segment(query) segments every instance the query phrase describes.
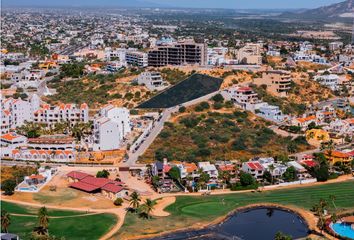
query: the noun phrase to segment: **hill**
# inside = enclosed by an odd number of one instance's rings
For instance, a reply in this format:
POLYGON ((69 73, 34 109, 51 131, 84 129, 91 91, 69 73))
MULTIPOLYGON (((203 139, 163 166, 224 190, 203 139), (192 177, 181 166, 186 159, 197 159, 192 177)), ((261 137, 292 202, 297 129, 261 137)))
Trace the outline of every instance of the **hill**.
POLYGON ((313 9, 300 12, 296 13, 286 13, 282 15, 282 17, 291 18, 314 19, 323 20, 334 19, 343 18, 347 18, 349 19, 354 17, 354 0, 348 0, 346 1, 334 4, 313 9))
POLYGON ((303 151, 311 148, 307 143, 304 138, 300 137, 294 139, 282 137, 278 135, 268 128, 269 123, 249 112, 235 110, 232 103, 208 101, 209 102, 203 102, 198 105, 187 108, 185 112, 174 115, 170 120, 170 122, 166 122, 163 130, 139 160, 140 162, 147 163, 165 158, 171 160, 194 162, 209 160, 210 161, 228 159, 238 159, 245 160, 257 156, 282 156, 297 151, 303 151))

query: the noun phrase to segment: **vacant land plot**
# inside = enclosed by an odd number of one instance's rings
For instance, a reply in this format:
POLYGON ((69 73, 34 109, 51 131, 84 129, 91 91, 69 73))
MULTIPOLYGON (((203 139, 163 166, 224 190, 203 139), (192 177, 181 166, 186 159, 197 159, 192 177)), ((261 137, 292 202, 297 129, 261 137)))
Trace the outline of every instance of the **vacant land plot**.
POLYGON ((222 79, 218 78, 211 77, 207 75, 198 74, 194 74, 188 78, 154 97, 138 106, 138 108, 167 108, 178 105, 203 96, 216 91, 219 89, 223 81, 222 79))
MULTIPOLYGON (((66 239, 98 239, 106 233, 112 227, 116 224, 117 220, 116 215, 100 213, 96 214, 74 211, 69 211, 48 209, 49 219, 49 234, 60 238, 62 237, 66 239)), ((30 207, 1 201, 1 208, 5 210, 11 214, 11 224, 9 230, 11 232, 19 235, 21 239, 30 239, 30 236, 33 229, 38 223, 37 214, 38 208, 30 207)))
POLYGON ((167 217, 155 217, 150 220, 144 220, 138 217, 134 214, 127 215, 123 226, 117 235, 121 239, 125 239, 129 237, 140 235, 153 234, 175 230, 179 228, 193 227, 197 227, 210 222, 220 217, 225 215, 236 208, 255 203, 276 203, 284 205, 299 207, 308 210, 321 199, 327 199, 329 207, 333 208, 333 204, 329 199, 329 195, 336 196, 335 204, 338 209, 354 209, 354 180, 345 182, 328 184, 317 186, 312 186, 292 189, 276 190, 257 193, 239 193, 224 195, 215 195, 200 197, 188 197, 190 196, 177 197, 175 203, 164 209, 172 214, 167 217))

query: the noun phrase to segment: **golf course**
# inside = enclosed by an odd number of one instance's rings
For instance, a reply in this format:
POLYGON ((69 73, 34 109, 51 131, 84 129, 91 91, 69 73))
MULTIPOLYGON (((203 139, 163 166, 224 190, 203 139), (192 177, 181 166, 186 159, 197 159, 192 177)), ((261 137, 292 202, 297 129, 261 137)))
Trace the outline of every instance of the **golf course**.
MULTIPOLYGON (((68 239, 98 239, 106 233, 112 227, 116 224, 117 220, 115 215, 100 213, 90 213, 75 211, 69 211, 48 209, 49 221, 49 234, 59 239, 61 238, 68 239)), ((33 228, 37 226, 38 219, 37 216, 38 208, 34 207, 29 207, 22 205, 1 201, 1 209, 6 211, 10 214, 11 222, 9 229, 9 232, 18 234, 21 239, 30 239, 33 228)))
POLYGON ((128 213, 123 226, 115 236, 121 239, 125 239, 136 236, 161 233, 183 228, 201 226, 227 214, 237 208, 251 204, 262 203, 272 203, 295 207, 308 210, 321 199, 325 199, 328 203, 330 208, 335 208, 340 211, 350 209, 354 209, 354 180, 344 182, 327 184, 297 188, 259 192, 239 193, 223 195, 197 196, 199 197, 185 196, 180 196, 176 198, 176 202, 165 209, 172 215, 165 217, 154 217, 148 220, 139 218, 136 214, 128 213), (330 195, 335 195, 335 201, 330 201, 330 195))

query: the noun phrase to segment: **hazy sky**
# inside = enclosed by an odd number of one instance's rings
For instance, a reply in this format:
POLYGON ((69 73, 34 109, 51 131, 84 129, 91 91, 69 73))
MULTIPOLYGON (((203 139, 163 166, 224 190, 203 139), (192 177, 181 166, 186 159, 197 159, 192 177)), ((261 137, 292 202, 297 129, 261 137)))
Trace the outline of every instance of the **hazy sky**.
POLYGON ((101 7, 108 6, 135 6, 139 7, 144 6, 150 6, 154 7, 158 6, 165 7, 183 7, 190 8, 188 7, 205 8, 213 8, 254 9, 269 8, 273 9, 278 8, 284 9, 293 8, 313 8, 343 1, 345 0, 2 0, 4 5, 23 6, 74 6, 78 7, 101 6, 101 7))

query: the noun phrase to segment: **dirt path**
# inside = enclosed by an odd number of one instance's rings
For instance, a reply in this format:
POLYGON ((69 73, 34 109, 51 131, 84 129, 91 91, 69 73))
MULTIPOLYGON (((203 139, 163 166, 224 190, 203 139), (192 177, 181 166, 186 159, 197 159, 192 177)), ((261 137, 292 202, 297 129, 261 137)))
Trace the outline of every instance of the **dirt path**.
MULTIPOLYGON (((76 215, 60 216, 50 216, 47 218, 54 218, 52 219, 57 218, 57 219, 64 218, 72 218, 86 216, 102 214, 103 213, 97 212, 93 213, 81 214, 76 215)), ((33 217, 37 217, 37 215, 31 214, 22 214, 10 213, 10 215, 15 216, 33 217)))
POLYGON ((176 197, 167 197, 157 200, 157 203, 154 210, 152 211, 152 215, 162 217, 169 216, 170 214, 171 213, 167 212, 163 210, 168 206, 172 204, 176 201, 176 197))

